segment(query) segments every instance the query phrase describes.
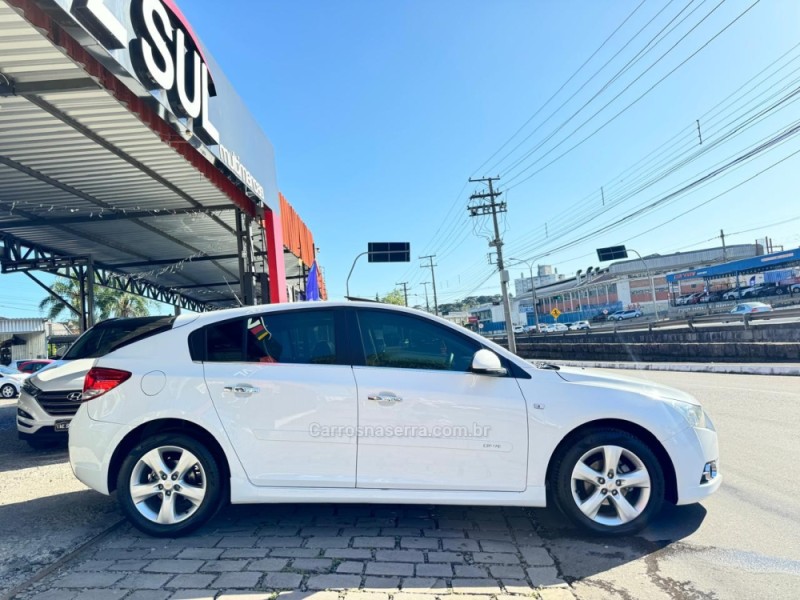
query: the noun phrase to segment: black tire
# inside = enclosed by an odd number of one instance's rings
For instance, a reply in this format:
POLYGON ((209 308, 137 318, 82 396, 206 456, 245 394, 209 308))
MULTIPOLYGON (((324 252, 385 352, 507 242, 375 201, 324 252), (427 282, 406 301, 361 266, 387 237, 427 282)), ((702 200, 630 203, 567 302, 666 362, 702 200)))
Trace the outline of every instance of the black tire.
MULTIPOLYGON (((656 455, 644 441, 629 432, 610 428, 600 428, 584 433, 562 449, 556 457, 549 482, 552 498, 565 516, 576 526, 586 531, 607 536, 625 536, 630 535, 644 528, 661 509, 665 494, 665 483, 663 469, 656 455), (609 445, 618 446, 638 457, 648 471, 650 477, 649 496, 644 507, 636 518, 623 524, 613 525, 602 524, 590 518, 582 512, 573 496, 572 481, 572 472, 581 457, 596 448, 609 445)), ((611 506, 610 496, 601 507, 601 512, 616 512, 611 506)), ((629 491, 625 498, 632 498, 629 491)), ((643 493, 634 489, 633 493, 643 493)))
POLYGON ((5 384, 0 387, 0 398, 5 399, 10 399, 15 397, 19 394, 16 389, 13 385, 9 384, 5 384))
MULTIPOLYGON (((184 434, 167 432, 147 438, 131 450, 123 462, 117 478, 117 499, 122 512, 135 527, 146 534, 156 537, 177 537, 193 531, 211 519, 221 507, 227 495, 227 482, 223 479, 218 461, 205 445, 194 438, 184 434), (131 478, 139 460, 154 448, 173 447, 191 452, 197 458, 198 472, 202 473, 206 491, 204 497, 192 514, 183 520, 172 524, 160 524, 150 519, 141 513, 132 499, 130 488, 131 478)), ((175 503, 179 501, 180 493, 176 493, 175 503)))

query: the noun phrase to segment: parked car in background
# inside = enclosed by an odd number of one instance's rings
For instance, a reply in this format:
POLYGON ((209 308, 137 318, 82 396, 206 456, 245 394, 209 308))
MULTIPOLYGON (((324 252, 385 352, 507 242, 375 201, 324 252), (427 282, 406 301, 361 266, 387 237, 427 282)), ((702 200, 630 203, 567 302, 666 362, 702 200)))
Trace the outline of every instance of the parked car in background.
POLYGON ((578 322, 569 323, 568 326, 569 330, 587 330, 591 329, 590 322, 586 320, 576 321, 578 322))
POLYGON ((749 297, 755 297, 756 293, 756 288, 761 288, 760 284, 755 286, 751 286, 738 288, 734 288, 728 291, 723 294, 723 300, 734 300, 741 299, 749 297))
POLYGON ((739 304, 730 311, 730 314, 735 314, 739 315, 759 313, 769 312, 773 311, 772 306, 761 302, 748 302, 739 304))
POLYGON ((761 289, 756 294, 757 297, 775 296, 781 296, 785 294, 789 294, 791 291, 791 284, 766 283, 761 286, 761 289))
POLYGON ((705 303, 718 302, 723 299, 723 295, 727 290, 723 291, 713 291, 704 293, 698 300, 699 303, 705 303))
POLYGON ((699 298, 700 295, 702 295, 702 292, 697 292, 679 296, 676 300, 676 305, 685 305, 696 302, 696 298, 699 298), (694 300, 694 302, 691 301, 694 300))
POLYGON ((613 321, 618 321, 641 317, 643 313, 638 309, 629 309, 627 310, 621 310, 609 315, 608 320, 613 321))
POLYGON ((16 361, 17 368, 20 372, 28 374, 36 373, 43 368, 53 363, 54 361, 50 359, 28 359, 26 360, 22 360, 16 361))
POLYGON ((567 325, 563 323, 553 323, 550 330, 552 332, 561 332, 568 331, 569 329, 567 325))
POLYGON ((513 327, 513 333, 516 334, 521 334, 525 333, 525 327, 521 325, 519 325, 513 327))
POLYGON ((134 526, 152 536, 177 536, 198 528, 227 503, 328 502, 543 506, 555 503, 574 524, 595 534, 630 535, 648 524, 667 499, 678 504, 698 503, 721 485, 717 433, 697 399, 686 393, 647 381, 551 365, 536 366, 475 333, 420 311, 377 303, 331 302, 253 306, 180 316, 164 331, 123 346, 96 360, 86 376, 80 406, 69 431, 69 457, 74 474, 86 485, 106 495, 115 491, 122 512, 134 526))
POLYGON ((592 317, 591 318, 591 322, 604 322, 608 320, 608 313, 606 312, 599 312, 592 317))
POLYGON ((109 352, 170 327, 175 317, 112 318, 101 322, 88 330, 77 339, 61 359, 27 378, 22 385, 17 404, 17 429, 19 438, 35 448, 43 448, 67 441, 67 434, 71 420, 80 405, 82 391, 85 376, 97 358, 109 352))
POLYGON ((21 385, 26 375, 13 368, 0 365, 0 399, 8 400, 18 396, 20 392, 21 385))
POLYGON ((773 295, 775 294, 776 288, 773 284, 759 284, 750 287, 743 290, 741 296, 742 299, 759 297, 773 295))

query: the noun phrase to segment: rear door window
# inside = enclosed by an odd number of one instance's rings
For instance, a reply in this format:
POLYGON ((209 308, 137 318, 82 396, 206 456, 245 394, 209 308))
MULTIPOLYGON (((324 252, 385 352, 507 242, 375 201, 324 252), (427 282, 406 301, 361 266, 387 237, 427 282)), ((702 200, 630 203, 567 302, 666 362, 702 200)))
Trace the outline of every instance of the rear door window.
POLYGON ((269 312, 213 324, 190 335, 190 347, 193 359, 208 362, 248 362, 298 364, 346 364, 337 343, 337 316, 334 310, 299 310, 277 313, 269 312))

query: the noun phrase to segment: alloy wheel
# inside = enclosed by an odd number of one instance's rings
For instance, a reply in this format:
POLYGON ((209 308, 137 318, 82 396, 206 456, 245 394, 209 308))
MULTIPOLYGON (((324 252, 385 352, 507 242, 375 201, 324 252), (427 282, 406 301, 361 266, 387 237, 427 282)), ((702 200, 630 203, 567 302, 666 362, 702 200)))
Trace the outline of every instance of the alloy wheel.
POLYGON ((12 385, 6 384, 0 388, 0 394, 3 398, 8 399, 13 398, 16 394, 16 390, 12 385))
POLYGON ((599 524, 609 526, 618 526, 632 521, 642 514, 648 504, 651 491, 651 477, 643 461, 632 451, 617 445, 602 445, 585 452, 574 466, 571 476, 571 486, 572 496, 578 508, 586 517, 599 524))
POLYGON ((171 525, 184 521, 193 515, 201 505, 207 493, 207 480, 205 472, 199 460, 192 452, 177 446, 163 446, 151 449, 139 458, 131 474, 129 485, 131 499, 138 512, 151 522, 163 525, 171 525))

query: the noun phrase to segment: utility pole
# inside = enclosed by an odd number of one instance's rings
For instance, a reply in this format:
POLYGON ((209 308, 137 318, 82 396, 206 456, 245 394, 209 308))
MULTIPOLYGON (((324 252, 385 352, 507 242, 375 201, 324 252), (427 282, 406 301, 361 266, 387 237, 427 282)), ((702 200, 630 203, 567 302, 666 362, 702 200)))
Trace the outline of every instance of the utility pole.
POLYGON ((469 200, 489 200, 488 203, 469 205, 468 210, 471 217, 483 216, 491 214, 493 221, 495 238, 488 244, 496 249, 497 255, 497 267, 500 274, 501 288, 504 309, 509 351, 516 354, 516 346, 511 315, 511 308, 508 293, 508 273, 505 269, 503 259, 503 242, 501 238, 497 214, 507 212, 507 206, 505 202, 497 202, 496 200, 503 192, 494 192, 493 183, 500 177, 489 178, 469 179, 470 182, 483 182, 488 184, 489 193, 472 194, 469 200))
POLYGON ((434 303, 434 312, 438 317, 438 305, 436 287, 434 267, 438 265, 434 265, 433 260, 436 255, 430 255, 426 256, 419 257, 420 260, 428 259, 429 263, 428 265, 421 265, 421 268, 430 268, 431 273, 433 293, 434 303))
POLYGON ((430 313, 430 309, 427 285, 431 283, 429 282, 422 282, 422 284, 425 288, 426 312, 430 313))
POLYGON ((403 286, 403 290, 405 302, 405 305, 407 308, 408 304, 408 290, 407 288, 408 282, 398 282, 400 283, 396 283, 397 286, 401 285, 403 286))
POLYGON ((723 261, 727 263, 727 252, 725 242, 725 235, 723 230, 721 228, 720 232, 720 236, 722 245, 723 255, 723 261))

